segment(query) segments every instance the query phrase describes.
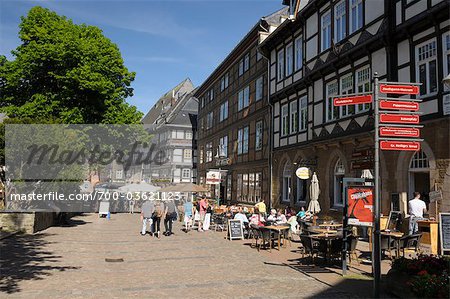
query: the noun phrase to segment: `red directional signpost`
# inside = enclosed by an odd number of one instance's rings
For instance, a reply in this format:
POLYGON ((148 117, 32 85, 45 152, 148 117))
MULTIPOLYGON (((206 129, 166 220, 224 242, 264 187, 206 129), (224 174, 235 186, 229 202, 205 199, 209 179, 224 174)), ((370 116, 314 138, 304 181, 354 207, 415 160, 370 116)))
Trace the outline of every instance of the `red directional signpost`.
POLYGON ((419 103, 415 102, 405 101, 395 101, 381 100, 380 103, 379 108, 381 109, 392 110, 413 111, 418 111, 419 109, 419 103))
POLYGON ((334 106, 341 106, 350 105, 361 104, 372 103, 372 95, 368 94, 369 95, 357 95, 344 97, 336 98, 333 99, 334 106))
POLYGON ((420 143, 418 142, 404 141, 381 141, 380 144, 380 148, 383 150, 390 150, 405 151, 403 150, 410 151, 416 151, 420 150, 420 143))
POLYGON ((399 137, 414 138, 418 138, 420 137, 420 133, 419 129, 415 128, 399 127, 381 127, 379 131, 380 137, 399 137))
POLYGON ((380 122, 383 123, 388 123, 407 124, 419 124, 420 120, 419 119, 419 115, 401 114, 381 114, 380 117, 380 122))
POLYGON ((419 94, 419 86, 417 85, 402 85, 393 83, 391 84, 380 84, 380 93, 393 94, 411 95, 415 95, 419 94))

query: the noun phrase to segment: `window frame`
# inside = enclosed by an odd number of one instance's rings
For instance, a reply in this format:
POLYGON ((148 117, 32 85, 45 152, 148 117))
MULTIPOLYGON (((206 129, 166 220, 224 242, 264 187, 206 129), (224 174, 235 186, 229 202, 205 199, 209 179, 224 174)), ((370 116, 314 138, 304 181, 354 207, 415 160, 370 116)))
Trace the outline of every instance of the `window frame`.
POLYGON ((248 107, 250 102, 250 87, 248 84, 245 88, 241 89, 238 93, 238 111, 240 111, 248 107))
POLYGON ((306 95, 303 95, 299 100, 299 123, 298 128, 299 126, 299 132, 304 132, 307 130, 308 126, 308 99, 306 95), (303 114, 304 112, 304 118, 302 122, 303 114))
POLYGON ((290 128, 289 127, 289 120, 290 122, 289 115, 289 104, 287 103, 281 106, 281 119, 280 117, 281 123, 281 136, 283 137, 289 135, 290 128), (286 108, 286 111, 283 110, 286 108))
POLYGON ((332 16, 331 9, 326 10, 321 16, 320 21, 320 36, 321 52, 325 51, 331 47, 332 31, 331 29, 332 25, 332 16), (327 38, 326 42, 327 44, 324 43, 324 21, 325 17, 329 17, 329 23, 327 26, 327 38))
POLYGON ((285 75, 284 73, 285 69, 285 57, 284 48, 283 48, 278 51, 277 52, 277 81, 280 81, 284 79, 285 75))
POLYGON ((259 77, 255 80, 255 102, 258 101, 262 100, 264 96, 264 75, 263 75, 259 77))
POLYGON ((299 128, 299 122, 298 114, 299 116, 298 106, 298 102, 299 101, 295 100, 289 103, 289 119, 290 125, 289 132, 290 134, 294 134, 298 132, 299 128))
POLYGON ((293 74, 293 70, 294 62, 293 64, 294 56, 294 47, 292 42, 291 42, 286 46, 285 51, 285 73, 284 71, 285 77, 288 77, 292 75, 293 74))
POLYGON ((294 42, 294 70, 295 72, 301 70, 303 67, 303 36, 301 35, 297 37, 294 42))
MULTIPOLYGON (((362 93, 367 93, 372 91, 372 84, 371 70, 370 66, 365 66, 355 71, 355 86, 354 91, 359 94, 362 93), (360 73, 364 72, 366 71, 368 72, 364 76, 368 75, 368 79, 360 81, 360 73), (360 90, 360 87, 362 87, 362 90, 360 90)), ((360 104, 356 105, 355 110, 355 114, 362 113, 369 111, 371 107, 371 103, 367 103, 365 104, 360 104)))
MULTIPOLYGON (((352 72, 346 74, 341 76, 339 80, 339 95, 345 95, 354 93, 354 76, 352 72), (347 87, 345 89, 343 85, 348 82, 343 82, 348 78, 350 78, 349 82, 351 83, 351 88, 347 87)), ((355 105, 346 105, 340 107, 339 116, 340 119, 345 118, 351 116, 355 114, 356 109, 355 105)))
POLYGON ((228 119, 228 100, 226 100, 220 105, 219 112, 219 122, 222 122, 228 119))
POLYGON ((363 28, 364 24, 364 8, 363 1, 361 0, 349 0, 349 6, 348 10, 349 14, 348 18, 349 20, 349 29, 348 27, 349 34, 352 34, 363 28), (355 8, 356 23, 353 16, 353 8, 355 8), (356 26, 352 25, 356 24, 356 26), (352 28, 355 27, 355 29, 352 28), (361 10, 358 9, 360 8, 361 10))
POLYGON ((263 144, 263 120, 260 120, 255 123, 255 151, 259 151, 262 150, 263 144))
POLYGON ((416 63, 415 67, 416 81, 423 83, 420 87, 420 97, 426 97, 436 95, 439 89, 438 70, 438 45, 436 37, 434 37, 416 45, 414 49, 415 51, 415 63, 416 63), (422 47, 434 43, 435 47, 433 57, 427 57, 422 60, 419 60, 419 57, 421 54, 419 49, 422 47), (434 61, 435 63, 435 78, 436 90, 432 92, 430 88, 431 83, 430 70, 430 63, 434 61), (426 82, 421 82, 420 71, 420 67, 425 64, 425 70, 426 82), (426 89, 424 94, 422 94, 423 87, 426 89))
POLYGON ((335 43, 337 43, 345 39, 347 35, 346 21, 347 15, 347 4, 346 0, 341 0, 341 1, 335 4, 334 9, 334 39, 335 43), (338 6, 341 6, 339 5, 344 5, 343 14, 339 15, 338 14, 338 6), (340 33, 338 29, 338 28, 340 25, 340 33))
POLYGON ((334 97, 339 94, 339 83, 337 79, 335 79, 325 84, 326 105, 325 106, 326 111, 325 116, 325 122, 331 122, 337 120, 339 117, 339 107, 334 107, 333 101, 333 97, 334 97), (328 87, 332 85, 336 85, 335 89, 336 89, 335 93, 330 93, 330 88, 328 87), (333 118, 330 118, 329 109, 330 105, 333 118))

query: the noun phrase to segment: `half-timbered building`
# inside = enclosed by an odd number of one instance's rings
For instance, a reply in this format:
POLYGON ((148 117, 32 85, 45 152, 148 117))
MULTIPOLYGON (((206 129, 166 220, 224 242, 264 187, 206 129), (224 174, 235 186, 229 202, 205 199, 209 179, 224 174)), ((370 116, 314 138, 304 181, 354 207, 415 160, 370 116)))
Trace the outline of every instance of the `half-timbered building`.
POLYGON ((372 91, 373 73, 378 73, 380 81, 413 82, 422 82, 420 90, 421 106, 421 136, 425 141, 421 143, 422 149, 418 152, 407 152, 381 151, 381 184, 382 212, 387 213, 392 207, 396 208, 412 196, 412 192, 420 191, 427 202, 429 192, 438 189, 443 191, 444 202, 440 210, 450 210, 450 154, 449 150, 450 106, 450 89, 442 83, 450 71, 450 41, 449 0, 300 0, 290 1, 292 17, 283 22, 260 46, 260 51, 269 59, 269 83, 270 102, 274 107, 272 119, 273 131, 273 184, 272 201, 274 205, 307 206, 309 180, 297 179, 294 171, 301 166, 306 166, 317 173, 321 190, 319 201, 323 210, 330 213, 341 210, 344 202, 342 196, 342 177, 361 177, 364 168, 373 171, 374 121, 372 104, 333 107, 333 96, 372 91))

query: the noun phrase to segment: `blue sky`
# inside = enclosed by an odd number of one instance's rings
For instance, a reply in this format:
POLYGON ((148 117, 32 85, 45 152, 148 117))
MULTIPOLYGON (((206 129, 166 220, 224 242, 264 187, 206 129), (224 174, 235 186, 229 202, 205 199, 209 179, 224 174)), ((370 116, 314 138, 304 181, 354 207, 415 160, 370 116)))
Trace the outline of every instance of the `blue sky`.
POLYGON ((19 45, 18 27, 20 16, 25 16, 31 7, 38 5, 48 8, 71 19, 76 23, 84 23, 100 27, 106 36, 119 46, 126 65, 130 71, 136 71, 136 78, 132 85, 135 91, 133 97, 127 100, 141 111, 146 113, 160 96, 188 76, 196 86, 201 84, 260 18, 282 8, 281 0, 151 0, 130 1, 106 0, 90 1, 86 0, 70 1, 30 0, 26 1, 16 0, 0 0, 0 53, 12 59, 10 51, 19 45))

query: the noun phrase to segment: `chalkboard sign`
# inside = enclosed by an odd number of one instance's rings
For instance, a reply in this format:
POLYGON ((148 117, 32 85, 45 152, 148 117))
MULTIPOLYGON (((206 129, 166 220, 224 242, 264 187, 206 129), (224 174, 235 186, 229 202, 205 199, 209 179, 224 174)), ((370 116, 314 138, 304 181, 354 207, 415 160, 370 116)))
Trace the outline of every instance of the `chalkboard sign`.
POLYGON ((388 229, 392 231, 395 231, 400 230, 401 225, 402 221, 402 215, 400 211, 390 211, 388 221, 386 227, 388 229))
POLYGON ((244 238, 243 234, 243 230, 242 223, 240 220, 229 220, 228 223, 229 239, 231 240, 238 239, 242 239, 244 238))
POLYGON ((440 228, 439 229, 440 233, 441 247, 441 254, 450 254, 450 213, 439 213, 439 224, 440 228))

